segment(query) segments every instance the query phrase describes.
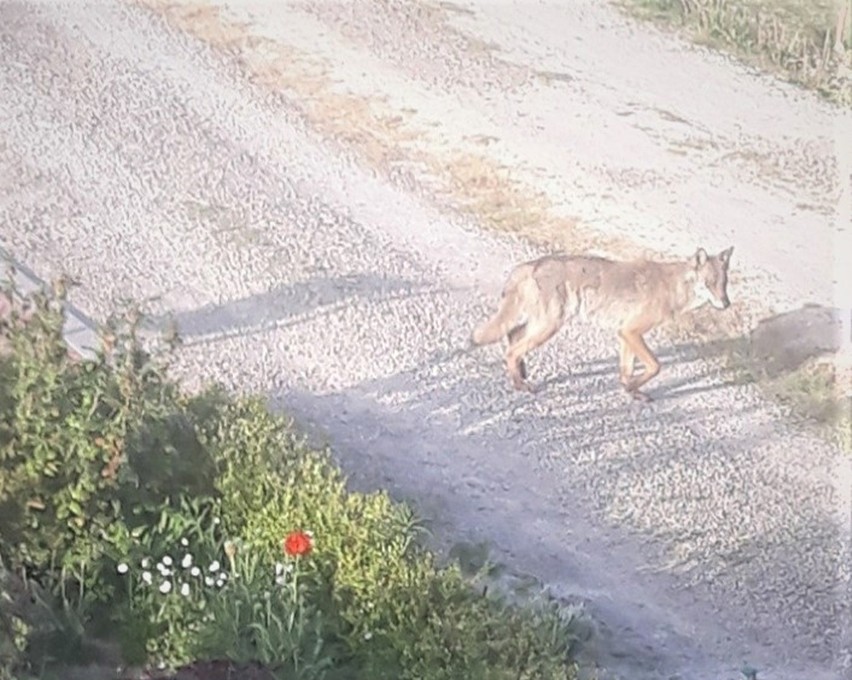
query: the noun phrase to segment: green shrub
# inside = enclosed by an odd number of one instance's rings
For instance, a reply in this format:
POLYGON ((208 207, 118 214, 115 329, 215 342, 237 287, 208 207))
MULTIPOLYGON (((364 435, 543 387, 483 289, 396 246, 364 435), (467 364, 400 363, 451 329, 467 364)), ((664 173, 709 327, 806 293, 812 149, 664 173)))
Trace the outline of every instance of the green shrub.
MULTIPOLYGON (((164 378, 161 366, 139 350, 131 327, 106 329, 114 348, 91 362, 72 361, 62 338, 61 298, 39 293, 30 300, 33 310, 24 324, 20 316, 13 317, 5 332, 11 352, 0 355, 0 553, 0 561, 44 591, 45 610, 52 610, 52 619, 68 623, 55 637, 72 641, 86 623, 89 633, 110 632, 113 614, 107 603, 118 604, 116 558, 127 553, 149 528, 191 499, 193 503, 210 502, 214 493, 212 463, 196 440, 194 419, 205 415, 206 395, 189 400, 164 378)), ((58 662, 78 657, 74 649, 63 659, 60 645, 51 645, 58 662)), ((36 643, 29 655, 41 655, 36 643)))
MULTIPOLYGON (((215 389, 193 397, 184 396, 165 376, 164 364, 139 351, 132 321, 122 330, 112 326, 107 344, 113 347, 93 362, 70 362, 61 341, 61 318, 55 300, 40 296, 32 322, 11 331, 12 355, 0 360, 0 408, 0 512, 10 519, 0 524, 1 557, 61 603, 48 610, 68 614, 56 628, 76 631, 67 640, 98 634, 119 638, 126 662, 176 665, 195 659, 229 658, 235 661, 261 661, 283 678, 366 678, 372 679, 515 678, 567 679, 574 677, 569 661, 574 638, 556 608, 517 608, 475 591, 457 568, 438 569, 431 555, 418 545, 418 524, 407 506, 392 501, 386 493, 353 494, 327 452, 310 449, 288 419, 270 413, 263 399, 233 399, 215 389), (281 541, 293 530, 312 530, 315 548, 288 580, 281 541)), ((7 668, 26 666, 27 650, 37 649, 25 619, 0 620, 7 630, 17 624, 15 655, 9 650, 7 668)))
POLYGON ((22 609, 23 584, 3 566, 0 561, 0 680, 12 680, 14 669, 24 666, 26 662, 25 655, 30 636, 30 625, 22 609))
POLYGON ((346 491, 344 478, 325 453, 308 450, 292 433, 283 420, 271 414, 259 400, 245 400, 231 405, 223 422, 205 440, 214 447, 221 474, 218 485, 228 526, 250 543, 276 556, 283 536, 293 528, 310 528, 316 537, 314 564, 333 597, 333 610, 342 620, 339 627, 363 667, 363 677, 405 679, 500 677, 502 671, 510 677, 570 678, 567 661, 574 639, 555 611, 519 612, 490 597, 477 596, 456 568, 437 569, 428 553, 418 548, 416 523, 408 506, 392 502, 386 493, 363 494, 346 491))
POLYGON ((174 666, 194 660, 196 652, 196 639, 202 625, 210 594, 219 592, 228 576, 224 563, 223 541, 219 525, 217 503, 206 498, 197 499, 183 498, 177 507, 163 506, 159 520, 141 530, 129 553, 119 557, 115 569, 121 578, 120 601, 127 603, 114 612, 114 618, 120 625, 123 656, 130 663, 141 664, 147 661, 174 666))
MULTIPOLYGON (((26 677, 41 676, 42 669, 58 662, 87 663, 98 657, 98 651, 85 634, 85 618, 88 608, 80 593, 70 594, 59 588, 57 594, 23 574, 12 573, 0 561, 0 680, 22 680, 26 677)), ((62 575, 51 575, 56 580, 62 575)))
MULTIPOLYGON (((160 505, 174 501, 181 494, 202 495, 213 492, 203 450, 195 440, 193 425, 186 416, 187 403, 163 377, 159 367, 133 345, 94 362, 70 361, 61 337, 61 316, 57 303, 41 295, 35 299, 36 313, 28 323, 11 334, 13 353, 3 360, 2 412, 0 416, 0 514, 4 519, 0 532, 7 561, 38 571, 50 565, 73 570, 92 567, 103 555, 108 546, 126 550, 128 538, 123 532, 125 526, 144 526, 146 510, 158 515, 160 505)), ((132 338, 118 336, 130 343, 132 338)))

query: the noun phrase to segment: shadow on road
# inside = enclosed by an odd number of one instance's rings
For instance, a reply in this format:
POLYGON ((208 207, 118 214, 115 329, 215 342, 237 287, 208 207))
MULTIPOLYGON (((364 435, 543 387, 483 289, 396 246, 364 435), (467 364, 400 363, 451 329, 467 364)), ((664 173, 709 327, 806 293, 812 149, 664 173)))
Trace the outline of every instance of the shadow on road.
POLYGON ((697 351, 703 356, 707 357, 724 355, 733 357, 736 363, 744 364, 762 377, 772 378, 795 371, 811 359, 836 352, 840 346, 842 310, 814 304, 809 304, 793 310, 765 318, 747 335, 701 344, 693 343, 677 345, 676 351, 697 351))
POLYGON ((372 274, 359 273, 350 275, 330 277, 312 277, 291 285, 282 286, 275 289, 218 305, 208 305, 192 311, 146 318, 145 328, 151 331, 163 331, 173 323, 184 346, 220 341, 236 336, 247 336, 296 325, 313 319, 335 315, 342 309, 369 301, 386 300, 430 294, 432 289, 423 284, 403 279, 372 274))

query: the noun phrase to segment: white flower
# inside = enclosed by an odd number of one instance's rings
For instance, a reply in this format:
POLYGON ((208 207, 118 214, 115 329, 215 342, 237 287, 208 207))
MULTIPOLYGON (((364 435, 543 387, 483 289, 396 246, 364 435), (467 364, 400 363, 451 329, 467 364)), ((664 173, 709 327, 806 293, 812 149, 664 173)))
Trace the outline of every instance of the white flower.
POLYGON ((372 637, 372 632, 370 631, 366 631, 364 634, 364 640, 370 640, 372 637))
POLYGON ((181 565, 185 570, 191 567, 193 559, 191 554, 187 553, 182 560, 181 565))
POLYGON ((165 565, 161 562, 157 562, 156 567, 157 571, 162 574, 166 569, 165 565))
POLYGON ((220 566, 219 562, 215 560, 209 565, 209 567, 208 568, 210 572, 215 572, 219 570, 220 566))
POLYGON ((201 571, 198 566, 192 566, 190 573, 193 577, 197 577, 200 575, 201 571))
POLYGON ((117 572, 120 574, 125 574, 129 571, 129 566, 125 563, 119 563, 117 566, 117 572))
POLYGON ((205 581, 205 585, 209 586, 213 586, 215 582, 213 578, 209 576, 206 576, 204 580, 205 581))
POLYGON ((181 595, 185 597, 190 595, 190 587, 188 583, 182 583, 181 586, 180 591, 181 595))
POLYGON ((218 517, 214 517, 213 520, 213 524, 216 525, 220 524, 220 520, 218 517))
POLYGON ((167 577, 172 575, 173 573, 172 569, 164 568, 160 572, 163 577, 167 577))
POLYGON ((286 578, 283 576, 279 576, 275 578, 275 584, 279 586, 282 586, 286 584, 286 578))
POLYGON ((188 540, 186 538, 182 538, 180 542, 182 546, 187 547, 189 544, 188 540))
POLYGON ((140 566, 144 569, 149 569, 150 565, 150 560, 147 556, 141 560, 141 564, 140 566))
POLYGON ((166 594, 170 592, 171 591, 172 585, 170 581, 164 581, 160 584, 159 589, 159 591, 164 594, 166 594))
POLYGON ((152 575, 150 571, 144 571, 142 574, 142 580, 146 585, 150 585, 152 582, 152 575))
POLYGON ((280 576, 284 571, 284 566, 281 562, 276 562, 275 567, 275 574, 276 576, 280 576))
POLYGON ((162 558, 162 562, 166 567, 172 566, 173 562, 173 559, 168 555, 167 555, 162 558))
POLYGON ((224 579, 220 579, 216 581, 216 587, 221 588, 224 586, 225 582, 225 580, 224 579))

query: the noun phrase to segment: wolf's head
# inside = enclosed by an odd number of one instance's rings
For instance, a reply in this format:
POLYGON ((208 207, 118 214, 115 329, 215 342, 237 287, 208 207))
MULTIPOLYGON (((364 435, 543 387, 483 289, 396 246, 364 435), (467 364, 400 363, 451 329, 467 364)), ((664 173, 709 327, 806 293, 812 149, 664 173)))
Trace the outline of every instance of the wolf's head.
POLYGON ((709 256, 703 248, 699 248, 691 260, 694 274, 693 281, 695 298, 698 304, 702 305, 708 302, 718 309, 723 310, 730 306, 730 301, 727 294, 727 285, 728 279, 727 274, 733 246, 715 255, 709 256))

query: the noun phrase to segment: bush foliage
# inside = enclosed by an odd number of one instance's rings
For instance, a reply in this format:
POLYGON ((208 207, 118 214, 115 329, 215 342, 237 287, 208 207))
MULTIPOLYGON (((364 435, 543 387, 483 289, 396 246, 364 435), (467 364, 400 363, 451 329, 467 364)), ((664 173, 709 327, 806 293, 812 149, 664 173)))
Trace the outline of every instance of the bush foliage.
POLYGON ((517 606, 475 589, 456 566, 440 567, 417 540, 418 525, 410 510, 382 493, 352 493, 327 452, 309 448, 287 418, 271 413, 260 398, 232 398, 215 388, 189 396, 168 379, 166 360, 142 352, 131 321, 104 331, 104 350, 95 361, 74 360, 63 344, 61 299, 41 293, 31 301, 31 314, 12 313, 4 332, 7 348, 0 358, 0 593, 5 600, 0 613, 0 678, 34 676, 97 657, 106 648, 116 650, 123 664, 176 666, 193 660, 259 661, 281 678, 328 679, 573 678, 571 621, 554 605, 517 606), (312 531, 311 553, 293 557, 282 550, 283 537, 295 530, 312 531))

